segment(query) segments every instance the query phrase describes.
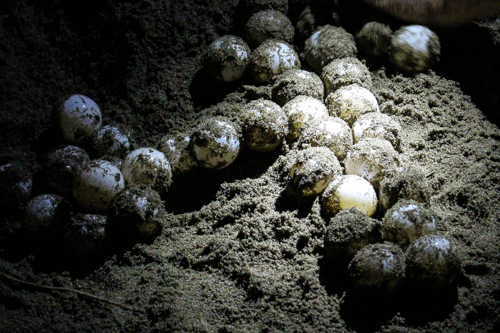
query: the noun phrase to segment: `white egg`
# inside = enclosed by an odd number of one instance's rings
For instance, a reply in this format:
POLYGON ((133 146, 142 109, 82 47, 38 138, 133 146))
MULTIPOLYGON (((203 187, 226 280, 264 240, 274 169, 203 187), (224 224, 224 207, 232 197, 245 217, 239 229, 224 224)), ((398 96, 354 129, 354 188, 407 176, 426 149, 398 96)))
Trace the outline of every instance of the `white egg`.
POLYGON ((359 176, 353 175, 344 175, 338 177, 330 183, 323 193, 322 200, 322 211, 328 216, 334 216, 341 210, 352 208, 354 207, 364 213, 368 216, 372 216, 375 212, 377 207, 377 198, 375 190, 369 182, 359 176))
POLYGON ((266 40, 252 52, 251 59, 251 66, 252 74, 255 80, 260 83, 264 83, 273 79, 278 75, 290 69, 300 68, 300 62, 298 54, 295 51, 289 44, 275 40, 266 40))
POLYGON ((164 153, 166 157, 170 164, 173 173, 183 173, 187 172, 191 170, 197 165, 191 155, 189 150, 191 139, 190 135, 183 133, 173 133, 173 134, 162 137, 158 143, 158 150, 164 153))
POLYGON ((217 39, 210 44, 204 60, 205 66, 210 74, 217 79, 224 82, 231 82, 239 80, 244 74, 250 59, 250 49, 246 43, 239 37, 231 35, 225 35, 217 39))
POLYGON ((122 158, 130 151, 130 144, 128 136, 121 130, 118 127, 107 125, 100 129, 97 133, 96 139, 94 143, 97 153, 101 156, 114 156, 122 158))
POLYGON ((292 141, 296 141, 300 136, 305 128, 311 123, 315 121, 319 121, 327 119, 328 115, 328 111, 325 105, 321 101, 309 96, 298 96, 284 105, 283 108, 288 117, 289 131, 287 138, 292 141))
POLYGON ((74 181, 73 190, 73 195, 78 204, 87 209, 98 212, 102 212, 108 210, 112 205, 118 195, 124 187, 124 177, 118 168, 108 161, 102 160, 94 160, 89 163, 79 172, 74 181))
POLYGON ((37 196, 36 196, 29 200, 26 206, 25 213, 22 223, 23 228, 28 231, 32 232, 51 229, 53 232, 61 228, 63 220, 69 215, 69 204, 60 196, 53 194, 42 194, 37 196))
POLYGON ((378 103, 374 95, 367 89, 356 84, 342 87, 329 95, 328 96, 325 101, 330 115, 339 117, 351 125, 363 114, 371 112, 380 112, 378 103))
POLYGON ((82 95, 73 95, 68 99, 66 100, 58 115, 59 125, 62 131, 63 136, 66 141, 73 144, 80 144, 85 143, 90 140, 93 140, 101 126, 102 122, 102 114, 97 104, 89 97, 82 95))
POLYGON ((240 136, 233 124, 221 118, 209 118, 202 122, 192 136, 192 151, 196 160, 200 166, 210 169, 221 169, 226 167, 233 163, 238 155, 240 148, 240 136))
POLYGON ((121 169, 127 185, 132 186, 132 187, 141 184, 151 185, 158 193, 163 194, 167 191, 172 181, 172 173, 170 163, 162 152, 152 148, 139 148, 129 153, 123 161, 121 169))

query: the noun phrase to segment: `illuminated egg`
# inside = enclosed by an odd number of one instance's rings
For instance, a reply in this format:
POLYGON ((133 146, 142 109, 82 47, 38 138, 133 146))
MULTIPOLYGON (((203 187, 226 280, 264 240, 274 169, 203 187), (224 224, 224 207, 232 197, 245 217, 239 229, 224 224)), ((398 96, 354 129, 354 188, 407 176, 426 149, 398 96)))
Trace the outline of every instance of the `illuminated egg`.
POLYGON ((304 57, 309 66, 316 72, 320 73, 325 66, 334 60, 349 57, 355 57, 357 53, 357 50, 354 38, 351 34, 344 30, 343 28, 329 25, 326 25, 318 28, 305 42, 304 51, 304 57))
POLYGON ((287 43, 271 39, 264 42, 252 52, 250 65, 253 78, 259 83, 264 83, 268 82, 287 70, 296 68, 300 68, 300 62, 299 57, 295 50, 287 43))
POLYGON ((73 183, 73 196, 79 205, 84 208, 97 212, 103 212, 109 209, 118 195, 124 187, 124 178, 120 170, 109 161, 101 160, 93 160, 81 169, 76 176, 73 183))
POLYGON ((375 138, 388 140, 397 151, 400 151, 400 146, 402 129, 399 123, 386 114, 379 112, 373 112, 360 115, 358 119, 354 122, 352 126, 354 140, 355 144, 364 138, 375 138))
POLYGON ((282 108, 274 102, 262 99, 251 101, 241 109, 242 129, 244 144, 251 149, 256 151, 265 152, 274 150, 281 144, 288 133, 288 120, 286 115, 282 108))
POLYGON ((356 35, 356 44, 360 53, 366 57, 378 60, 383 60, 388 54, 391 44, 392 30, 388 25, 377 22, 367 22, 356 35))
POLYGON ((381 221, 369 217, 359 210, 354 208, 339 211, 335 216, 331 218, 326 228, 325 241, 325 254, 338 262, 349 263, 360 249, 370 244, 379 242, 381 239, 380 231, 381 227, 381 221))
POLYGON ((342 87, 353 84, 357 84, 362 87, 370 89, 372 85, 372 80, 371 75, 366 65, 356 58, 341 58, 333 61, 324 67, 320 76, 325 86, 325 96, 329 96, 333 92, 342 87))
POLYGON ((375 189, 378 189, 383 178, 385 170, 389 170, 396 169, 400 164, 399 154, 393 148, 389 141, 380 139, 367 138, 360 141, 354 145, 344 161, 345 169, 346 174, 357 175, 365 179, 371 183, 375 189))
POLYGON ((90 162, 89 156, 85 150, 79 147, 71 145, 63 145, 50 150, 45 156, 43 162, 43 173, 46 184, 51 190, 63 196, 70 195, 72 191, 73 182, 76 175, 80 169, 90 162))
POLYGON ((245 39, 251 48, 255 48, 261 44, 266 40, 273 39, 281 40, 288 43, 292 43, 294 35, 294 28, 289 18, 281 12, 276 10, 264 10, 256 13, 252 15, 245 26, 245 39))
POLYGON ((342 87, 332 93, 326 98, 325 103, 331 116, 337 116, 344 120, 351 126, 362 114, 373 112, 380 112, 378 103, 374 95, 367 89, 355 84, 342 87))
POLYGON ((160 139, 157 146, 158 150, 164 153, 166 157, 170 164, 172 171, 174 174, 178 173, 182 174, 187 172, 193 169, 197 164, 192 157, 190 153, 190 147, 191 139, 190 135, 183 133, 173 133, 165 136, 160 139))
POLYGON ((130 151, 131 147, 128 135, 124 131, 119 128, 115 126, 106 125, 101 128, 98 132, 94 143, 94 147, 99 157, 108 156, 112 156, 122 158, 130 151))
POLYGON ((166 193, 172 181, 172 174, 170 164, 164 153, 152 148, 139 148, 129 153, 123 161, 121 170, 124 178, 127 184, 132 187, 141 184, 151 185, 155 190, 162 194, 166 193))
POLYGON ((404 281, 406 268, 405 259, 405 254, 400 247, 391 243, 387 242, 382 244, 371 244, 364 247, 355 255, 348 268, 352 284, 354 288, 363 290, 369 292, 379 291, 386 292, 395 292, 401 287, 404 281))
POLYGON ((339 160, 342 161, 346 158, 347 152, 351 150, 353 142, 352 130, 346 122, 337 117, 328 117, 324 120, 317 120, 309 124, 303 131, 298 141, 299 142, 299 146, 304 148, 310 146, 314 147, 323 146, 328 148, 333 151, 339 160))
POLYGON ((446 237, 435 235, 426 235, 414 241, 408 248, 406 253, 407 261, 407 276, 415 283, 423 285, 430 288, 442 288, 454 283, 461 273, 461 260, 457 248, 446 237))
POLYGON ((436 220, 433 214, 421 203, 411 200, 406 200, 401 200, 389 210, 386 213, 383 218, 383 222, 382 231, 384 239, 398 245, 403 249, 407 248, 411 242, 424 235, 437 233, 436 220))
POLYGON ((300 136, 305 128, 314 121, 326 120, 328 116, 328 111, 325 105, 321 101, 309 96, 298 96, 284 105, 283 108, 288 117, 289 130, 288 137, 289 141, 296 141, 300 136))
POLYGON ((287 188, 290 193, 300 198, 314 197, 322 193, 331 181, 342 174, 342 169, 338 160, 334 153, 329 149, 325 147, 312 147, 300 151, 297 155, 296 160, 289 173, 289 182, 287 188))
POLYGON ((324 87, 323 83, 317 74, 303 70, 297 69, 290 69, 279 75, 274 82, 272 89, 272 97, 273 101, 282 106, 294 98, 301 95, 313 97, 321 101, 324 99, 324 87))
POLYGON ((64 244, 65 244, 67 250, 74 256, 85 261, 91 261, 100 256, 105 240, 105 232, 107 221, 106 215, 77 213, 70 217, 65 224, 64 244))
POLYGON ((375 212, 377 207, 377 196, 374 188, 367 180, 355 175, 344 175, 336 178, 330 183, 323 193, 321 205, 322 205, 322 210, 326 216, 335 216, 340 210, 349 209, 354 207, 368 216, 372 216, 375 212))
POLYGON ((246 43, 239 37, 231 35, 225 35, 217 39, 210 44, 204 58, 204 65, 212 76, 218 80, 225 82, 233 82, 241 79, 245 72, 250 60, 250 49, 246 43))
POLYGON ((109 222, 109 226, 110 234, 114 237, 123 237, 122 241, 143 241, 158 235, 161 231, 163 227, 163 220, 165 216, 164 202, 161 199, 158 193, 148 186, 144 185, 140 185, 135 187, 128 187, 122 191, 116 200, 110 213, 109 222))
POLYGON ((93 100, 86 96, 82 95, 73 95, 65 101, 58 114, 59 125, 62 131, 63 136, 66 141, 72 144, 83 144, 88 142, 94 140, 98 130, 100 129, 102 122, 102 115, 99 107, 93 100))
POLYGON ((65 199, 58 195, 54 194, 40 194, 30 199, 26 205, 25 212, 22 222, 22 227, 24 230, 29 232, 58 233, 69 215, 70 211, 70 205, 65 199))
POLYGON ((209 169, 221 169, 227 167, 235 161, 240 151, 240 135, 235 126, 230 121, 223 118, 208 118, 201 123, 195 131, 191 138, 192 142, 192 153, 199 166, 209 169))
POLYGON ((393 34, 391 41, 391 49, 390 58, 392 63, 400 70, 408 72, 421 72, 430 68, 439 60, 440 52, 440 44, 438 36, 432 31, 426 27, 419 25, 411 25, 402 27, 393 34))

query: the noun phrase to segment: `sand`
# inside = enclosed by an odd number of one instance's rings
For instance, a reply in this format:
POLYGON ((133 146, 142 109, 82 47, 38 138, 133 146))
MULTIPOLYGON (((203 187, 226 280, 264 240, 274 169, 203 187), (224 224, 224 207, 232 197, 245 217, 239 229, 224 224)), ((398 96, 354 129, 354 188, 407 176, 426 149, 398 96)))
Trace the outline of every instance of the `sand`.
MULTIPOLYGON (((438 234, 448 237, 457 246, 462 260, 462 275, 451 287, 440 290, 418 290, 407 285, 396 295, 358 294, 350 289, 346 266, 324 256, 324 236, 329 220, 321 215, 319 199, 303 205, 293 201, 284 194, 293 153, 287 146, 270 153, 243 151, 232 166, 218 171, 196 170, 184 176, 177 175, 164 199, 166 212, 162 234, 147 243, 128 247, 110 246, 100 256, 86 260, 70 257, 56 243, 41 249, 19 236, 20 214, 0 219, 0 332, 167 332, 484 332, 500 330, 500 211, 500 112, 500 20, 492 19, 453 29, 436 29, 442 44, 441 62, 431 71, 414 75, 401 74, 388 64, 370 64, 374 93, 382 111, 402 124, 401 161, 408 172, 407 191, 418 193, 438 218, 438 234), (125 305, 119 306, 70 291, 76 290, 125 305)), ((81 93, 92 97, 102 108, 105 124, 118 124, 130 130, 135 148, 154 145, 163 135, 192 128, 198 118, 209 115, 223 115, 236 120, 239 108, 253 98, 269 96, 270 88, 255 88, 248 79, 236 84, 223 85, 211 81, 202 70, 202 57, 207 46, 218 36, 228 34, 242 35, 246 14, 239 1, 150 1, 128 2, 105 0, 83 2, 10 0, 0 6, 0 165, 16 160, 35 175, 33 194, 44 193, 43 180, 39 176, 41 155, 62 142, 52 114, 70 94, 81 93)), ((381 20, 395 29, 402 24, 352 1, 339 7, 334 15, 318 14, 316 23, 338 23, 354 34, 367 20, 381 20)), ((291 21, 296 21, 302 1, 289 1, 291 21)))

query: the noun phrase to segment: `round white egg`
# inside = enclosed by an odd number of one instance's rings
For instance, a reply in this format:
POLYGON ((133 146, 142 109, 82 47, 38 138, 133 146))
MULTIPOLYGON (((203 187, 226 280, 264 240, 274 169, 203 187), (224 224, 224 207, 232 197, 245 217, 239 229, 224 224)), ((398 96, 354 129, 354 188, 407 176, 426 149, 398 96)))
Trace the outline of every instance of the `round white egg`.
POLYGON ((39 231, 43 229, 57 229, 63 221, 66 216, 69 215, 69 205, 61 196, 54 194, 40 194, 30 199, 26 205, 24 217, 22 221, 22 225, 25 230, 32 232, 39 231))
POLYGON ((351 125, 363 114, 371 112, 380 112, 378 103, 374 95, 367 89, 356 84, 342 87, 329 95, 328 96, 325 101, 330 115, 339 117, 351 125))
POLYGON ((199 125, 192 137, 192 151, 196 161, 201 166, 210 169, 221 169, 226 167, 233 163, 238 155, 240 148, 240 135, 232 123, 221 118, 208 118, 199 125))
POLYGON ((305 128, 311 123, 315 121, 321 121, 327 119, 328 115, 328 111, 325 105, 320 101, 315 98, 309 96, 305 96, 298 96, 287 103, 283 107, 283 109, 287 115, 288 119, 289 132, 287 138, 291 141, 296 141, 300 136, 305 128))
POLYGON ((338 177, 330 183, 323 193, 322 198, 322 211, 328 216, 335 216, 340 210, 349 209, 354 207, 356 208, 368 216, 372 216, 375 212, 377 207, 377 198, 375 190, 369 182, 359 176, 353 175, 344 175, 338 177))
POLYGON ((101 212, 108 210, 112 205, 119 193, 121 192, 125 185, 123 176, 119 169, 110 162, 103 160, 95 160, 86 165, 76 176, 73 185, 73 196, 79 205, 92 211, 101 212))
POLYGON ((95 148, 99 156, 114 156, 122 158, 129 152, 131 147, 128 136, 121 130, 117 127, 108 125, 106 125, 97 132, 97 136, 95 142, 94 141, 95 148))
POLYGON ((166 157, 170 164, 173 173, 183 173, 187 172, 191 170, 196 166, 196 162, 192 157, 190 153, 189 147, 191 142, 191 136, 185 133, 173 133, 173 134, 165 136, 161 138, 158 144, 158 150, 164 153, 166 157))
POLYGON ((271 39, 264 42, 252 52, 250 64, 251 66, 251 74, 258 83, 264 83, 273 79, 278 75, 290 69, 300 68, 300 62, 299 57, 295 50, 287 43, 271 39))
POLYGON ((231 35, 225 35, 217 39, 210 44, 204 59, 205 66, 210 74, 217 79, 224 82, 233 82, 239 80, 244 74, 250 60, 250 49, 246 43, 239 37, 231 35))
POLYGON ((163 194, 167 191, 172 181, 172 173, 170 163, 162 152, 152 148, 139 148, 129 153, 123 161, 121 169, 127 185, 132 186, 132 187, 141 184, 151 185, 158 193, 163 194))
POLYGON ((402 129, 399 123, 386 114, 379 112, 371 112, 359 116, 359 118, 354 122, 352 126, 354 142, 356 143, 365 138, 376 138, 388 140, 392 144, 395 149, 399 151, 400 145, 402 129))
POLYGON ((90 98, 83 95, 73 95, 65 101, 58 115, 59 125, 62 131, 63 136, 66 141, 73 144, 81 144, 93 139, 102 125, 102 116, 99 106, 90 98))

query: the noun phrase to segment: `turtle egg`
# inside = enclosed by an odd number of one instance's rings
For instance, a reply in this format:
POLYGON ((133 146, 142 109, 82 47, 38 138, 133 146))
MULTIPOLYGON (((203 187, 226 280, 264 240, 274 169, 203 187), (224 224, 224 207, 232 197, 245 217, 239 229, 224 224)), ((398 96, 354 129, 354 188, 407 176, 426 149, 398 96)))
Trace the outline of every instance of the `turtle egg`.
POLYGON ((367 22, 357 34, 356 37, 357 46, 360 53, 368 57, 380 60, 386 57, 390 48, 392 32, 391 28, 387 25, 377 22, 367 22))
POLYGON ((302 133, 299 139, 299 146, 304 147, 310 146, 314 147, 321 146, 327 147, 334 152, 338 159, 341 161, 346 157, 347 152, 351 150, 353 142, 352 130, 346 122, 337 117, 328 117, 324 120, 317 120, 309 124, 302 133))
POLYGON ((122 169, 123 176, 127 184, 132 187, 141 184, 151 185, 156 191, 162 194, 166 193, 172 181, 172 175, 170 163, 162 152, 152 148, 139 148, 129 153, 125 158, 122 164, 122 169))
POLYGON ((384 171, 397 168, 400 164, 399 154, 393 148, 389 141, 380 139, 367 138, 356 143, 348 154, 344 162, 346 174, 358 175, 371 183, 375 189, 378 189, 383 178, 384 171))
POLYGON ((383 219, 383 223, 382 232, 385 240, 398 244, 401 248, 406 249, 409 245, 412 242, 421 236, 428 234, 432 234, 436 232, 436 220, 432 213, 421 203, 411 200, 405 200, 403 199, 386 212, 383 219))
POLYGON ((294 28, 289 18, 281 12, 276 10, 265 10, 253 14, 248 21, 245 27, 245 40, 247 41, 251 48, 255 48, 268 39, 275 39, 282 40, 288 43, 292 43, 294 36, 294 28))
POLYGON ((264 83, 273 79, 278 75, 290 69, 296 68, 300 68, 300 63, 299 56, 289 44, 276 40, 271 39, 264 42, 252 52, 251 59, 251 68, 252 74, 255 80, 260 83, 264 83))
POLYGON ((107 219, 106 215, 94 214, 85 214, 79 213, 72 216, 65 225, 66 233, 64 236, 64 242, 68 250, 75 256, 84 261, 92 261, 97 255, 98 257, 104 244, 107 219))
POLYGON ((0 214, 5 217, 8 212, 16 213, 23 210, 24 206, 31 196, 33 184, 33 180, 31 172, 25 168, 22 164, 18 162, 8 163, 0 166, 0 214))
POLYGON ((302 95, 310 96, 322 101, 324 97, 324 85, 320 78, 317 74, 303 70, 297 69, 290 69, 279 75, 274 82, 272 89, 272 98, 278 105, 282 106, 297 96, 302 95))
POLYGON ((217 39, 210 44, 204 59, 205 66, 210 74, 217 79, 224 82, 233 82, 240 79, 243 75, 249 63, 250 57, 250 49, 246 43, 239 37, 231 35, 226 35, 217 39))
POLYGON ((282 142, 288 133, 288 120, 285 113, 279 105, 271 101, 260 99, 248 103, 241 111, 242 127, 242 131, 245 145, 253 150, 263 152, 271 151, 277 148, 282 142))
POLYGON ((344 120, 351 125, 358 119, 360 115, 371 112, 379 112, 379 105, 374 95, 367 89, 356 84, 342 87, 332 93, 326 98, 325 102, 331 116, 337 116, 344 120))
POLYGON ((364 138, 376 138, 388 140, 398 152, 400 148, 400 140, 402 129, 399 123, 386 114, 379 112, 373 112, 369 113, 363 114, 352 124, 353 135, 355 144, 364 138))
POLYGON ((440 52, 440 44, 438 36, 432 31, 426 27, 419 25, 412 25, 402 27, 393 34, 391 41, 391 49, 390 58, 392 63, 400 70, 408 72, 420 72, 430 68, 433 64, 439 60, 440 52))
POLYGON ((422 284, 428 287, 435 288, 445 287, 453 283, 457 279, 461 272, 461 261, 456 247, 445 237, 436 235, 426 235, 414 241, 409 247, 406 253, 407 261, 407 275, 413 282, 422 284))
POLYGON ((300 151, 297 156, 295 164, 292 167, 289 174, 290 181, 288 185, 288 191, 300 198, 303 197, 313 197, 321 194, 330 182, 336 177, 342 175, 342 169, 338 160, 334 153, 329 149, 325 147, 312 147, 307 149, 300 151))
POLYGON ((209 169, 221 169, 226 167, 233 163, 238 155, 240 148, 240 136, 234 125, 230 122, 221 118, 208 118, 199 125, 192 136, 192 151, 195 158, 199 165, 209 169))
POLYGON ((69 215, 70 209, 69 203, 65 199, 58 195, 54 194, 41 194, 30 199, 26 205, 24 217, 22 221, 22 226, 26 231, 33 232, 45 231, 58 232, 61 228, 64 222, 69 215))
POLYGON ((314 121, 318 121, 325 120, 328 116, 328 111, 325 105, 321 101, 309 96, 298 96, 284 105, 283 108, 288 117, 289 130, 288 139, 295 142, 300 136, 305 128, 314 121))
POLYGON ((117 127, 108 125, 106 125, 97 132, 97 136, 94 144, 96 151, 99 156, 113 156, 117 157, 122 158, 130 151, 130 144, 128 136, 121 130, 117 127))
POLYGON ((398 246, 387 242, 382 244, 370 244, 358 251, 348 267, 352 283, 355 288, 367 291, 383 291, 394 292, 401 286, 404 280, 406 267, 405 260, 405 255, 402 249, 398 246))
POLYGON ((193 169, 196 165, 196 163, 192 157, 190 153, 189 148, 191 141, 190 135, 183 133, 173 133, 175 134, 168 135, 161 138, 158 144, 158 150, 164 153, 166 157, 170 164, 173 173, 184 173, 189 171, 193 169))
POLYGON ((324 67, 321 74, 321 78, 325 86, 325 96, 329 96, 333 92, 341 87, 356 84, 365 88, 370 89, 372 85, 372 80, 371 75, 366 65, 356 58, 344 58, 342 59, 338 59, 333 61, 324 67))
POLYGON ((318 28, 305 42, 304 51, 304 57, 309 66, 316 72, 321 72, 324 66, 337 59, 356 56, 357 50, 353 36, 342 28, 329 25, 326 25, 318 28))
POLYGON ((93 140, 102 123, 102 114, 97 104, 93 100, 86 96, 82 95, 73 95, 65 101, 58 115, 59 125, 62 131, 64 139, 70 143, 75 144, 83 144, 90 140, 93 140))
POLYGON ((73 196, 79 205, 87 209, 98 212, 103 212, 109 209, 120 192, 124 187, 124 179, 119 169, 110 162, 103 160, 94 160, 82 168, 75 178, 73 185, 73 196))
POLYGON ((359 176, 353 175, 344 175, 338 177, 330 183, 323 193, 322 198, 322 211, 328 216, 334 216, 340 211, 345 209, 356 208, 368 216, 372 216, 375 212, 377 207, 377 198, 375 190, 369 182, 359 176))
POLYGON ((90 162, 89 156, 85 150, 79 147, 71 145, 63 145, 50 150, 45 156, 43 163, 43 173, 47 186, 58 194, 65 195, 71 194, 73 181, 76 175, 80 169, 90 162))

